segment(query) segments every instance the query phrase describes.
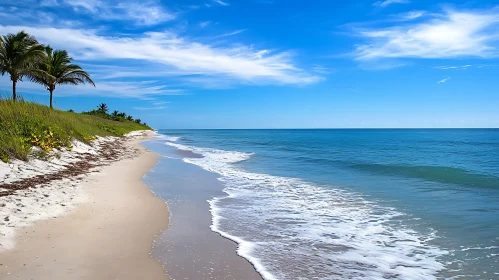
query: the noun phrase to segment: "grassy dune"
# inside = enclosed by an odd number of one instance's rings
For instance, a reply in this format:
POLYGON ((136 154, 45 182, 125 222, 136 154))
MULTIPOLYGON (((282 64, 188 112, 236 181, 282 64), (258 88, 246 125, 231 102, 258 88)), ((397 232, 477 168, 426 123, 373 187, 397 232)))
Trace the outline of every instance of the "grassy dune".
POLYGON ((102 118, 98 116, 68 112, 50 109, 49 107, 35 103, 22 101, 14 102, 9 99, 0 99, 0 160, 7 162, 14 158, 23 160, 27 160, 32 146, 39 146, 44 152, 48 152, 55 148, 58 149, 65 147, 71 149, 71 140, 74 139, 86 142, 92 140, 96 136, 121 136, 129 132, 136 130, 142 130, 151 129, 148 126, 127 120, 117 121, 102 118))

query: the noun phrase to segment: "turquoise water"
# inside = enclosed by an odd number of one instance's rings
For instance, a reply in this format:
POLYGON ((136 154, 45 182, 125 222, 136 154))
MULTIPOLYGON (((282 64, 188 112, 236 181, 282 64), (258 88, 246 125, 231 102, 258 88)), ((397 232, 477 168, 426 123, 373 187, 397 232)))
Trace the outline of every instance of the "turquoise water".
POLYGON ((240 243, 239 254, 251 261, 266 279, 499 279, 499 130, 489 129, 457 130, 421 129, 405 130, 159 130, 165 136, 160 140, 171 146, 201 154, 204 158, 186 158, 185 161, 219 174, 227 195, 209 200, 214 219, 212 229, 240 243))

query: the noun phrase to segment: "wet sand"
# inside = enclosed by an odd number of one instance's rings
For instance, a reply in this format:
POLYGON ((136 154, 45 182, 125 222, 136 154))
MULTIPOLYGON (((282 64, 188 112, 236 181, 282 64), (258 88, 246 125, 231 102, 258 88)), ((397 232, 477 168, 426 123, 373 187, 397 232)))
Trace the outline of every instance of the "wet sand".
MULTIPOLYGON (((184 162, 178 159, 179 155, 175 148, 171 148, 168 153, 163 155, 173 158, 161 158, 158 163, 145 178, 144 182, 149 185, 158 196, 166 200, 171 214, 168 229, 162 233, 156 241, 153 256, 164 265, 172 279, 190 279, 197 280, 214 279, 249 280, 262 279, 249 262, 236 254, 237 244, 210 230, 211 220, 212 219, 207 200, 215 196, 223 195, 223 186, 217 179, 217 175, 203 170, 196 166, 184 162)), ((154 149, 154 145, 161 145, 157 143, 150 142, 145 145, 154 149)), ((162 146, 160 150, 166 150, 162 146)))
MULTIPOLYGON (((98 173, 94 173, 85 178, 83 183, 90 199, 65 216, 37 222, 32 226, 19 230, 16 238, 17 244, 14 249, 0 253, 0 279, 167 279, 164 269, 150 254, 154 238, 167 226, 169 216, 165 202, 154 196, 140 180, 156 162, 158 156, 140 147, 142 153, 137 157, 120 161, 105 167, 98 173)), ((139 147, 139 140, 134 140, 133 146, 139 147)))

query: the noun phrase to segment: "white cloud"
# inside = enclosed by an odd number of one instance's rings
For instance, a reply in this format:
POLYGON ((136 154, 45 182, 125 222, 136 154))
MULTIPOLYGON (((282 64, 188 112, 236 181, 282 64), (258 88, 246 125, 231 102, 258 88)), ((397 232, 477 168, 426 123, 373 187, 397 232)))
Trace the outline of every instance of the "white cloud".
POLYGON ((383 1, 378 1, 372 4, 375 6, 384 7, 385 7, 392 4, 405 4, 410 2, 407 0, 385 0, 383 1))
POLYGON ((446 70, 466 70, 468 68, 474 66, 472 65, 462 65, 460 66, 438 66, 434 67, 435 69, 446 70))
POLYGON ((373 71, 384 70, 389 70, 401 67, 407 66, 409 64, 395 60, 387 60, 379 61, 381 60, 376 60, 374 61, 362 61, 362 63, 359 63, 359 68, 370 71, 375 70, 373 71))
POLYGON ((168 104, 171 102, 163 101, 154 101, 156 102, 152 102, 152 104, 157 106, 159 105, 163 105, 168 104))
POLYGON ((242 82, 261 84, 307 84, 319 81, 321 77, 310 74, 295 66, 291 58, 291 54, 286 52, 268 54, 246 46, 217 47, 192 41, 187 38, 182 38, 172 33, 162 33, 152 32, 136 37, 118 37, 102 36, 91 30, 44 28, 21 26, 0 26, 0 33, 10 33, 24 30, 34 35, 42 42, 58 47, 67 49, 76 58, 89 61, 98 60, 133 60, 148 63, 155 66, 162 65, 164 71, 169 71, 185 75, 200 75, 214 77, 227 77, 242 82))
POLYGON ((426 13, 425 11, 412 11, 410 12, 404 13, 399 15, 398 17, 400 20, 407 21, 413 20, 421 17, 427 14, 426 13))
POLYGON ((358 46, 355 55, 358 60, 370 60, 380 58, 450 58, 467 56, 482 57, 491 57, 497 54, 496 48, 492 44, 496 42, 499 34, 495 28, 499 22, 499 15, 495 14, 449 11, 443 14, 435 15, 427 21, 384 28, 360 31, 359 35, 365 38, 367 42, 358 46))
POLYGON ((163 106, 156 106, 154 107, 133 107, 133 109, 138 110, 146 111, 151 110, 161 110, 167 108, 163 106))
POLYGON ((325 67, 321 65, 314 65, 311 70, 315 73, 322 75, 326 75, 330 74, 336 70, 325 67))
MULTIPOLYGON (((96 84, 95 88, 89 84, 75 86, 69 85, 64 85, 57 88, 54 93, 55 97, 76 96, 103 96, 119 98, 129 98, 150 99, 155 96, 176 95, 182 94, 182 90, 169 88, 161 85, 157 85, 158 81, 132 81, 128 82, 120 81, 103 81, 95 78, 95 76, 91 75, 96 84)), ((47 94, 47 90, 39 85, 25 81, 18 84, 18 90, 20 93, 47 94)), ((0 77, 0 88, 10 90, 11 82, 7 77, 0 77)))
POLYGON ((43 0, 40 2, 40 6, 55 6, 59 5, 58 1, 56 0, 43 0))
POLYGON ((97 0, 64 0, 64 3, 67 4, 71 6, 77 11, 82 8, 86 10, 94 13, 98 11, 98 7, 102 6, 103 4, 101 1, 97 0))
POLYGON ((211 24, 211 21, 202 21, 204 22, 200 22, 199 26, 202 28, 204 28, 211 24))
POLYGON ((98 81, 97 79, 95 88, 89 85, 69 86, 61 86, 60 91, 65 91, 67 95, 86 95, 93 94, 99 96, 108 96, 124 98, 142 98, 154 96, 173 95, 177 95, 182 94, 182 91, 178 89, 171 89, 161 85, 156 85, 157 81, 132 81, 128 82, 120 81, 98 81))
POLYGON ((96 17, 107 20, 131 20, 140 25, 153 25, 168 21, 175 19, 176 15, 165 10, 157 1, 153 0, 142 2, 137 2, 129 1, 117 3, 111 3, 107 1, 93 0, 64 0, 64 3, 73 7, 77 12, 81 9, 92 14, 96 17))
POLYGON ((230 4, 221 0, 212 0, 215 2, 221 5, 226 6, 230 6, 230 4))
POLYGON ((468 65, 463 65, 443 66, 439 66, 433 67, 433 68, 441 70, 466 70, 472 68, 476 69, 496 67, 498 65, 492 64, 476 64, 472 65, 470 64, 466 64, 468 65))
POLYGON ((160 6, 150 2, 148 3, 140 3, 142 4, 134 3, 122 3, 117 6, 117 8, 122 10, 127 13, 129 18, 135 20, 138 24, 145 25, 154 25, 163 22, 172 20, 176 17, 174 14, 167 12, 160 6))
POLYGON ((47 12, 39 10, 31 10, 17 9, 14 13, 9 9, 4 8, 0 6, 0 22, 8 22, 11 24, 19 24, 25 22, 30 22, 35 24, 52 25, 57 18, 54 14, 47 12))
MULTIPOLYGON (((156 96, 175 95, 181 95, 183 90, 175 89, 171 89, 164 86, 156 85, 154 81, 137 81, 123 82, 117 81, 111 82, 107 81, 103 81, 96 79, 92 76, 96 84, 95 88, 90 85, 82 85, 74 86, 68 85, 58 87, 54 92, 54 97, 77 96, 103 96, 119 98, 136 98, 148 100, 156 96)), ((21 94, 25 93, 40 94, 44 95, 49 93, 40 85, 25 81, 17 84, 20 95, 21 94)), ((9 91, 12 85, 8 77, 0 78, 0 89, 6 89, 9 91)))
POLYGON ((241 33, 245 31, 245 29, 239 29, 241 30, 237 30, 232 32, 221 34, 223 35, 216 36, 214 37, 219 38, 233 36, 241 33))
POLYGON ((441 84, 439 83, 444 83, 448 81, 450 78, 448 77, 446 78, 445 78, 437 82, 437 83, 441 84))

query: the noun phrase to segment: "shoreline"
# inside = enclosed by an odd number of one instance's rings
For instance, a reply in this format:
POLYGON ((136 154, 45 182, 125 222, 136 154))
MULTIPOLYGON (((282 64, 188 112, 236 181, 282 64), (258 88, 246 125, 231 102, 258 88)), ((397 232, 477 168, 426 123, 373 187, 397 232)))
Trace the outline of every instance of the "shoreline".
POLYGON ((72 193, 69 197, 60 196, 74 204, 69 206, 63 203, 48 208, 46 215, 24 224, 20 223, 7 228, 9 216, 2 217, 0 228, 4 236, 4 250, 0 250, 0 279, 7 279, 50 279, 169 279, 160 263, 150 255, 156 238, 168 226, 169 216, 168 207, 164 201, 153 194, 148 186, 140 181, 155 165, 159 156, 139 144, 144 141, 152 138, 153 133, 148 133, 145 140, 143 136, 125 140, 131 151, 115 161, 90 169, 74 178, 65 178, 47 183, 47 186, 30 188, 0 198, 12 202, 28 202, 23 208, 12 210, 12 205, 3 202, 3 211, 11 210, 14 217, 22 217, 24 209, 36 208, 29 197, 35 195, 47 196, 45 203, 52 200, 52 192, 61 194, 72 193), (5 246, 9 234, 15 236, 16 245, 5 246), (58 183, 59 190, 45 188, 58 183))
POLYGON ((213 230, 213 214, 210 210, 210 200, 225 195, 224 186, 218 179, 219 175, 205 170, 195 165, 185 162, 185 159, 194 159, 203 157, 198 154, 185 152, 167 145, 162 140, 146 142, 146 147, 163 156, 143 180, 156 195, 167 202, 171 216, 170 224, 167 229, 163 231, 155 242, 156 246, 152 253, 166 268, 170 277, 174 279, 216 279, 263 280, 262 276, 251 261, 239 254, 238 243, 213 230))

